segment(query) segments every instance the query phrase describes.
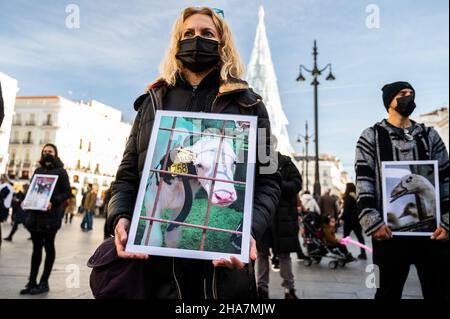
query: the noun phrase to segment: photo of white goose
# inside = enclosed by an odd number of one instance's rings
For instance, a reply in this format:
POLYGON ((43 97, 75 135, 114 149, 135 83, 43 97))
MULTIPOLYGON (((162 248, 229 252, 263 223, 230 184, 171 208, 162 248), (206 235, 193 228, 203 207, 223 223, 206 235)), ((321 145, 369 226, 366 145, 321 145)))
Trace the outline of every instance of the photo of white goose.
POLYGON ((388 225, 396 235, 427 235, 432 233, 432 229, 437 225, 440 219, 439 204, 438 177, 436 173, 435 163, 431 161, 416 161, 410 162, 383 163, 383 203, 385 220, 388 225))

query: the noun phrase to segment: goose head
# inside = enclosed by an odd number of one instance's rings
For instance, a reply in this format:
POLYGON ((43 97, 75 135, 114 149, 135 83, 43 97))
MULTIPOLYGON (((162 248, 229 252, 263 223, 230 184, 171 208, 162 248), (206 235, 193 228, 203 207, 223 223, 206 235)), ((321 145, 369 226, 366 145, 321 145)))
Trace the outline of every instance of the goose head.
POLYGON ((401 178, 400 182, 395 186, 391 193, 391 198, 390 202, 393 202, 399 198, 405 195, 422 193, 431 186, 432 187, 431 183, 424 177, 416 174, 410 174, 401 178))

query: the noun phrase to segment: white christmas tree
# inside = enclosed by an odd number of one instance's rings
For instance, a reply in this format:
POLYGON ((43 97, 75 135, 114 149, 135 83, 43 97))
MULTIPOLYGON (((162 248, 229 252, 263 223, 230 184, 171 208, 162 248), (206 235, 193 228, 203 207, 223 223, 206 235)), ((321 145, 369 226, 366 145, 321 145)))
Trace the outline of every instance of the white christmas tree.
POLYGON ((283 154, 291 156, 294 151, 289 139, 287 128, 288 120, 283 110, 278 88, 276 75, 271 56, 264 20, 265 13, 262 5, 259 10, 259 23, 257 29, 254 45, 247 71, 247 80, 249 84, 257 93, 261 95, 268 112, 271 125, 272 134, 276 136, 278 140, 278 145, 277 150, 283 154))

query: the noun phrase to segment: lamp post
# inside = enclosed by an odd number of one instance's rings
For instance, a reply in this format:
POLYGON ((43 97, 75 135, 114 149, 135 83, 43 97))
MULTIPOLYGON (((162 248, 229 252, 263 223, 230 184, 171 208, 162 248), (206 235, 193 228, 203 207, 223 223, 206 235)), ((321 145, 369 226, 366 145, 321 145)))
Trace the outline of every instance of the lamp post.
POLYGON ((311 84, 314 88, 314 114, 315 136, 315 174, 314 191, 314 195, 317 199, 321 194, 321 189, 319 171, 319 144, 318 131, 319 133, 318 124, 318 85, 320 84, 318 80, 319 76, 327 69, 329 69, 329 73, 325 80, 330 81, 336 80, 332 72, 332 66, 330 63, 320 70, 317 65, 317 59, 318 53, 317 42, 315 39, 313 50, 314 63, 312 71, 304 66, 305 65, 300 65, 300 71, 299 75, 296 80, 299 81, 304 81, 306 80, 302 73, 303 70, 309 73, 313 76, 313 80, 311 84))
POLYGON ((305 125, 305 135, 299 135, 299 136, 297 140, 298 143, 301 143, 301 139, 303 139, 305 143, 305 153, 304 151, 305 157, 305 168, 303 173, 306 178, 306 182, 305 186, 306 190, 309 190, 309 172, 308 174, 309 166, 309 159, 308 146, 310 142, 310 139, 314 136, 310 135, 309 134, 308 127, 308 123, 306 120, 305 125))

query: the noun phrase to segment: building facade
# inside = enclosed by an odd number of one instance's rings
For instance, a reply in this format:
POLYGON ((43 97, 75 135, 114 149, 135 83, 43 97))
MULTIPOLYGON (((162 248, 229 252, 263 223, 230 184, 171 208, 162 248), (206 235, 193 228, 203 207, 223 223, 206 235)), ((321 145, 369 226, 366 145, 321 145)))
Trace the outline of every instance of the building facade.
POLYGON ((4 108, 5 116, 2 124, 0 128, 0 174, 5 173, 9 159, 8 146, 11 134, 12 122, 13 122, 14 106, 17 92, 19 91, 18 85, 18 81, 11 77, 5 74, 0 72, 0 81, 2 88, 2 95, 4 103, 4 108))
POLYGON ((448 151, 449 149, 449 107, 443 107, 434 111, 424 114, 420 115, 417 119, 418 122, 423 123, 428 126, 434 127, 439 134, 443 141, 448 151))
MULTIPOLYGON (((319 158, 319 179, 321 186, 322 193, 323 195, 329 188, 333 194, 340 196, 345 192, 346 184, 352 182, 352 181, 347 172, 344 171, 341 161, 335 156, 328 154, 322 154, 319 158)), ((303 186, 302 190, 308 190, 313 193, 315 178, 315 156, 308 156, 307 160, 305 156, 299 154, 294 156, 295 162, 299 171, 302 175, 303 179, 303 186)))
POLYGON ((97 184, 102 189, 107 188, 113 179, 121 160, 127 139, 131 129, 131 125, 123 122, 121 112, 111 107, 96 101, 85 103, 81 101, 77 102, 58 96, 23 96, 16 99, 14 116, 9 148, 9 156, 8 175, 12 178, 18 180, 28 180, 36 169, 42 147, 48 143, 55 144, 58 148, 59 156, 64 163, 70 178, 71 185, 80 190, 88 183, 97 184))

